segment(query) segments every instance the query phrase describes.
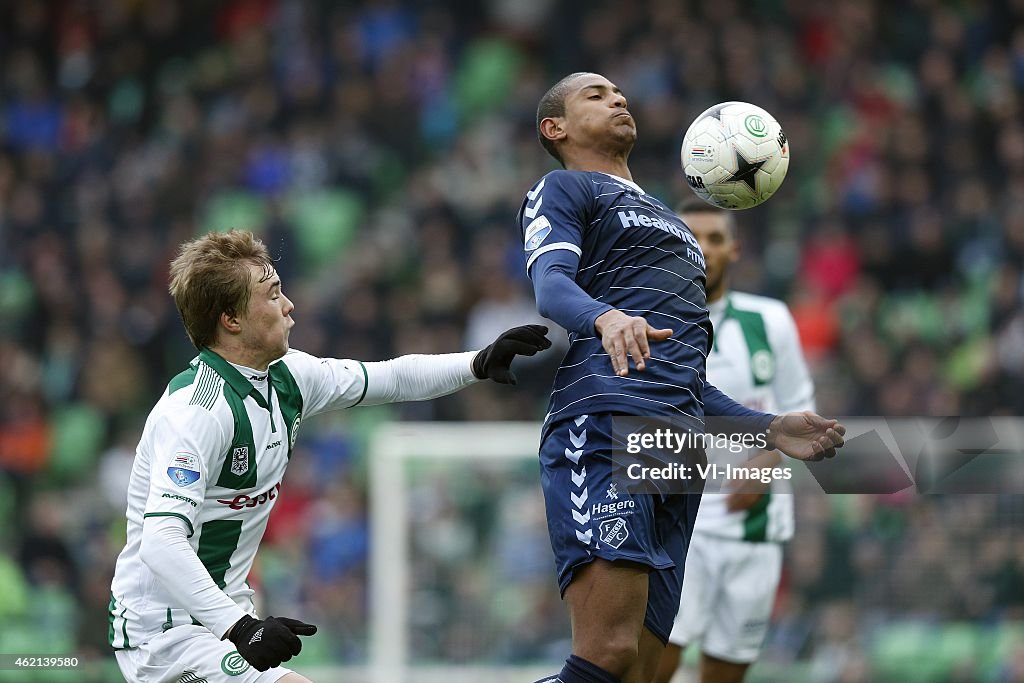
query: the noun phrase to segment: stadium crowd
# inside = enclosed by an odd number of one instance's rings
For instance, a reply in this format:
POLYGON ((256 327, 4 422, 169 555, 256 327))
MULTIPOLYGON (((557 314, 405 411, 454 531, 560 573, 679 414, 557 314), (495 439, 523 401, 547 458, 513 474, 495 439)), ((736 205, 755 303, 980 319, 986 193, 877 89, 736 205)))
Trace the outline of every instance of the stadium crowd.
MULTIPOLYGON (((533 132, 536 100, 557 77, 580 68, 604 73, 623 88, 643 132, 630 162, 638 183, 671 203, 688 195, 676 153, 687 123, 709 105, 729 98, 757 103, 778 117, 791 141, 793 161, 781 191, 763 207, 738 216, 744 249, 735 286, 789 301, 816 380, 819 412, 828 415, 1024 415, 1024 2, 918 0, 639 2, 520 0, 332 3, 312 0, 14 2, 0 6, 0 406, 0 652, 17 652, 42 638, 61 651, 108 659, 105 611, 113 560, 123 540, 126 480, 143 419, 165 384, 194 354, 166 291, 167 265, 181 241, 209 228, 248 227, 264 236, 296 308, 292 346, 320 355, 376 360, 404 353, 479 348, 504 327, 537 319, 513 218, 529 184, 551 167, 533 132)), ((801 496, 766 660, 803 665, 818 680, 877 680, 885 673, 999 681, 1024 680, 1024 501, 1010 491, 1000 495, 801 496), (902 670, 929 643, 930 667, 902 670)), ((367 659, 367 498, 365 445, 376 424, 389 419, 468 420, 540 419, 558 353, 550 352, 521 371, 517 390, 482 385, 433 403, 353 411, 308 425, 256 565, 271 608, 284 603, 324 629, 303 657, 355 663, 367 659)), ((546 555, 523 558, 521 540, 545 535, 532 468, 512 484, 487 476, 418 482, 416 531, 437 541, 414 548, 414 653, 421 659, 519 661, 562 653, 567 632, 546 555), (503 578, 502 597, 481 589, 487 571, 503 578)))

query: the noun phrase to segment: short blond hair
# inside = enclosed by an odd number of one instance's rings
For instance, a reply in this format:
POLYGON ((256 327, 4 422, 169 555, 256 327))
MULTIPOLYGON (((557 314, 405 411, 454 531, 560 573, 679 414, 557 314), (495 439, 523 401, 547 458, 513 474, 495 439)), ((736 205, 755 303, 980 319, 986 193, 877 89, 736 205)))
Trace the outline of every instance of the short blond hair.
POLYGON ((261 266, 265 271, 260 283, 273 275, 274 267, 266 245, 250 231, 232 229, 224 233, 212 232, 182 245, 177 256, 171 263, 169 288, 190 340, 198 349, 215 343, 218 322, 222 312, 231 315, 244 314, 248 308, 252 282, 249 265, 261 266))

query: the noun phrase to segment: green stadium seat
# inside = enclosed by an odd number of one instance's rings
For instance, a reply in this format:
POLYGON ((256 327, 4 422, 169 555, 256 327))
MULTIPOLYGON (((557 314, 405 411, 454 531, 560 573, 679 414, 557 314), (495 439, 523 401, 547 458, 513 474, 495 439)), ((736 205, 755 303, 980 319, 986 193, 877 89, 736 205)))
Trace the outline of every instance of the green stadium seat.
POLYGON ((335 189, 326 189, 294 195, 288 200, 285 209, 285 216, 292 223, 302 256, 304 269, 307 273, 331 262, 347 247, 355 234, 363 214, 363 203, 354 193, 335 189))
POLYGON ((57 410, 52 419, 53 437, 50 456, 49 469, 57 478, 68 480, 87 474, 89 470, 95 463, 103 444, 105 436, 105 427, 101 413, 95 408, 83 403, 69 405, 57 410))
POLYGON ((259 234, 267 221, 267 211, 264 201, 255 193, 239 190, 217 194, 205 206, 203 219, 201 223, 200 232, 205 233, 211 231, 226 231, 233 228, 246 229, 259 234))

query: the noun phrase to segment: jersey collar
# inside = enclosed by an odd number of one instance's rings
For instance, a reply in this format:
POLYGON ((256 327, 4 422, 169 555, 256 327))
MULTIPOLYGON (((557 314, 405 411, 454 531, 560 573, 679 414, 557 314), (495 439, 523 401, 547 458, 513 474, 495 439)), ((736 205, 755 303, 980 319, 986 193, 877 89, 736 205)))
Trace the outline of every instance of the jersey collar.
POLYGON ((641 194, 646 194, 646 192, 638 185, 634 182, 610 173, 600 172, 634 189, 641 194))
POLYGON ((236 394, 243 398, 251 395, 258 404, 265 409, 269 410, 266 398, 252 385, 250 381, 227 361, 207 347, 203 347, 200 351, 199 358, 220 375, 236 394))

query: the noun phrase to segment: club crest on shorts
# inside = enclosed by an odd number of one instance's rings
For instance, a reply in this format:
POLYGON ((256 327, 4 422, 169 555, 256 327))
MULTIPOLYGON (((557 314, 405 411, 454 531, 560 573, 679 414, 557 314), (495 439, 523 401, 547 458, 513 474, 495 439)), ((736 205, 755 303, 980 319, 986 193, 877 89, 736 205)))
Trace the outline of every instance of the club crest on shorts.
POLYGON ((614 548, 618 549, 629 537, 628 523, 621 517, 614 517, 601 521, 599 527, 600 541, 614 548))
POLYGON ((238 475, 242 475, 246 474, 249 468, 249 450, 247 446, 241 446, 233 449, 230 470, 232 474, 238 475))
POLYGON ((238 676, 250 669, 250 664, 235 650, 223 656, 221 663, 221 669, 227 676, 238 676))

